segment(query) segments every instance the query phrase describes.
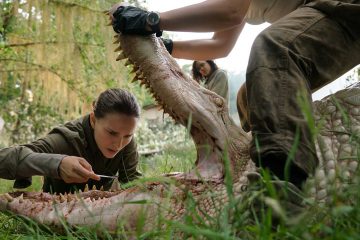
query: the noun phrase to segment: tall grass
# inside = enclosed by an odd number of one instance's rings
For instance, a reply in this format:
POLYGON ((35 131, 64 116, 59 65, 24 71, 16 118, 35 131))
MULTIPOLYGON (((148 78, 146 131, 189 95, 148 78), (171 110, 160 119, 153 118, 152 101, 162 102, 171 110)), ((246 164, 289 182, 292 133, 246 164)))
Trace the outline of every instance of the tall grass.
MULTIPOLYGON (((159 223, 163 227, 156 227, 150 231, 139 228, 135 235, 137 239, 340 239, 360 239, 360 195, 357 184, 350 184, 341 192, 334 193, 335 203, 330 206, 319 205, 315 203, 310 203, 302 215, 291 217, 285 221, 280 220, 275 226, 273 220, 273 210, 256 200, 267 198, 268 188, 251 190, 246 192, 245 197, 235 198, 219 210, 217 217, 200 216, 196 211, 199 207, 192 196, 188 194, 184 205, 186 212, 181 221, 170 221, 160 217, 159 223)), ((128 233, 120 228, 119 233, 109 233, 104 230, 84 227, 72 229, 68 228, 60 233, 54 232, 29 220, 6 214, 0 214, 0 239, 100 239, 130 239, 128 233)), ((195 150, 191 147, 185 148, 180 151, 174 150, 170 147, 163 154, 154 156, 149 159, 143 159, 141 164, 145 164, 148 176, 155 176, 158 172, 149 162, 156 161, 160 166, 161 172, 166 172, 178 166, 170 166, 167 158, 178 158, 180 163, 186 154, 195 150)), ((1 180, 2 192, 11 191, 11 181, 1 180)), ((40 190, 41 179, 37 177, 33 179, 35 187, 30 190, 40 190)), ((145 219, 142 221, 150 221, 145 219)))
MULTIPOLYGON (((333 239, 360 239, 360 197, 358 185, 360 175, 358 170, 353 183, 344 187, 342 192, 334 191, 332 197, 334 201, 329 205, 322 205, 304 199, 307 205, 303 212, 298 215, 287 214, 286 217, 276 214, 276 208, 286 210, 285 203, 278 194, 274 194, 274 188, 267 173, 263 173, 265 181, 263 187, 251 187, 239 197, 234 195, 232 188, 232 179, 225 180, 229 202, 218 208, 215 217, 201 211, 202 208, 189 191, 184 193, 186 197, 182 199, 185 212, 181 219, 175 220, 167 220, 160 212, 156 219, 150 219, 140 218, 135 231, 130 234, 120 225, 117 233, 110 233, 100 227, 96 228, 90 227, 70 228, 64 225, 65 231, 54 232, 45 226, 41 226, 30 220, 7 214, 0 214, 0 239, 134 239, 250 239, 333 239), (144 228, 146 221, 154 221, 154 228, 150 229, 144 228)), ((196 152, 192 143, 185 143, 177 146, 168 145, 163 152, 147 157, 141 157, 140 168, 146 177, 153 178, 161 174, 176 171, 187 171, 192 167, 196 158, 196 152)), ((0 192, 6 192, 13 191, 12 187, 13 181, 0 180, 0 192)), ((26 190, 35 191, 41 190, 42 181, 40 177, 34 177, 32 187, 26 190)), ((230 166, 226 165, 227 172, 230 166)), ((137 203, 145 204, 145 201, 137 203)))
POLYGON ((144 173, 147 177, 158 176, 161 174, 169 173, 174 171, 183 172, 189 171, 194 165, 196 158, 196 151, 192 141, 186 141, 176 144, 169 144, 164 148, 162 152, 148 156, 141 156, 140 161, 140 171, 144 173))

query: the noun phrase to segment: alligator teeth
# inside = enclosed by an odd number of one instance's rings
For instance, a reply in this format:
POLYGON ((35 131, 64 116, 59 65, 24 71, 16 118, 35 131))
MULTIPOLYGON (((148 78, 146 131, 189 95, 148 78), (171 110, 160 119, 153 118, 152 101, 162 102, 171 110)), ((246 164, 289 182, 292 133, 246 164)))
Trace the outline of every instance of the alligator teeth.
POLYGON ((132 64, 130 60, 128 59, 125 63, 124 65, 127 66, 132 64))
POLYGON ((132 72, 136 72, 140 69, 139 68, 134 62, 133 67, 133 68, 132 72))
POLYGON ((3 196, 5 197, 8 202, 14 201, 13 200, 14 198, 7 193, 6 192, 3 196))
POLYGON ((120 53, 116 59, 116 61, 122 60, 126 58, 126 56, 122 53, 120 53))
POLYGON ((123 50, 122 49, 120 44, 114 51, 115 52, 123 50))
POLYGON ((138 68, 138 71, 137 69, 135 73, 136 75, 137 76, 141 76, 142 74, 142 73, 138 68))
POLYGON ((145 79, 145 77, 143 73, 141 71, 137 76, 139 80, 141 80, 145 79))
POLYGON ((113 42, 113 44, 117 44, 120 43, 120 39, 119 38, 115 38, 117 39, 113 42))
POLYGON ((89 187, 88 184, 86 184, 84 189, 84 193, 85 192, 89 191, 89 187))
POLYGON ((157 99, 156 99, 158 103, 161 108, 161 109, 165 110, 162 100, 158 97, 157 99))
POLYGON ((136 75, 135 75, 131 81, 133 83, 137 81, 138 79, 136 75))
POLYGON ((60 193, 60 201, 61 203, 65 201, 66 199, 63 194, 60 193))
POLYGON ((97 190, 96 185, 93 185, 92 190, 97 190))
POLYGON ((130 72, 131 73, 136 73, 137 69, 134 68, 136 67, 133 67, 130 72))
POLYGON ((103 184, 100 188, 100 191, 104 191, 104 189, 103 184))
POLYGON ((140 80, 141 82, 140 81, 140 86, 141 86, 145 85, 146 87, 146 82, 144 80, 140 80))
POLYGON ((19 203, 22 203, 24 201, 23 196, 23 194, 22 194, 18 197, 19 203))

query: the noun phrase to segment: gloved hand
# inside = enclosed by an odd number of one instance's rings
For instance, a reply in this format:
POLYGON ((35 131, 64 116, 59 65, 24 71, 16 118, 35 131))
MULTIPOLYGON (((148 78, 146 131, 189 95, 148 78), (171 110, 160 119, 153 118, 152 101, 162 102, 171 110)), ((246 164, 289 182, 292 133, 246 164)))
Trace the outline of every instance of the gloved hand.
POLYGON ((112 14, 113 17, 112 24, 114 31, 118 33, 130 34, 149 35, 154 33, 158 36, 161 36, 161 31, 159 32, 153 31, 147 24, 146 20, 149 12, 141 9, 137 7, 129 6, 119 6, 112 14))
POLYGON ((161 38, 162 41, 167 50, 170 54, 171 56, 173 49, 173 41, 170 39, 161 38))

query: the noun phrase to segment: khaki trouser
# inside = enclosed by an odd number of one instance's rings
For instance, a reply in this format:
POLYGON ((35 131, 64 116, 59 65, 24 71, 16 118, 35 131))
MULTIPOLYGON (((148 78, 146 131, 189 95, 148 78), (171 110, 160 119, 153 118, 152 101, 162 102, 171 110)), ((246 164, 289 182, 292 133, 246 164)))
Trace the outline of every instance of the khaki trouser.
POLYGON ((311 93, 340 76, 355 66, 360 63, 360 1, 337 1, 325 0, 323 1, 313 1, 294 11, 276 22, 259 34, 253 45, 247 70, 246 81, 246 89, 239 92, 238 102, 246 94, 247 103, 240 103, 240 109, 246 107, 245 111, 240 114, 243 120, 247 119, 253 136, 253 140, 250 147, 250 155, 258 166, 267 167, 280 178, 284 179, 284 166, 291 148, 298 138, 298 146, 290 167, 290 180, 298 186, 313 172, 318 162, 312 136, 299 101, 300 97, 311 103, 311 93))

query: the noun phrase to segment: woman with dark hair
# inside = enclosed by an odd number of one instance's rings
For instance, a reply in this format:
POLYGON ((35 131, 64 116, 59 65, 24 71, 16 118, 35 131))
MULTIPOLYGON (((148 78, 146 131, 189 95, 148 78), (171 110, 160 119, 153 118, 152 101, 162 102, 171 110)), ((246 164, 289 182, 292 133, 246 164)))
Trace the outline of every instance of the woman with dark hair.
POLYGON ((228 80, 227 75, 225 71, 219 68, 213 60, 208 60, 204 61, 194 61, 192 67, 192 74, 194 79, 199 83, 203 80, 204 87, 216 93, 223 98, 228 102, 229 98, 228 85, 228 80))
MULTIPOLYGON (((101 93, 93 105, 93 111, 80 118, 53 129, 44 137, 29 144, 0 150, 0 172, 4 167, 3 162, 8 161, 27 163, 28 168, 14 169, 13 177, 4 177, 10 179, 16 179, 15 184, 19 187, 26 187, 26 177, 34 175, 45 175, 43 190, 47 192, 55 192, 59 193, 72 192, 79 189, 84 190, 86 183, 91 188, 95 185, 98 189, 102 186, 104 190, 109 190, 113 182, 112 178, 101 178, 97 175, 104 175, 113 176, 118 174, 118 179, 122 184, 132 180, 142 175, 137 170, 138 154, 134 136, 135 131, 140 114, 140 108, 134 95, 124 89, 109 89, 101 93), (87 163, 87 169, 94 174, 90 177, 85 176, 74 182, 67 177, 74 170, 72 164, 77 163, 87 163), (32 165, 30 157, 35 154, 38 159, 37 163, 32 165), (63 166, 64 159, 68 167, 63 166)), ((75 168, 75 173, 81 176, 85 174, 75 168)))

